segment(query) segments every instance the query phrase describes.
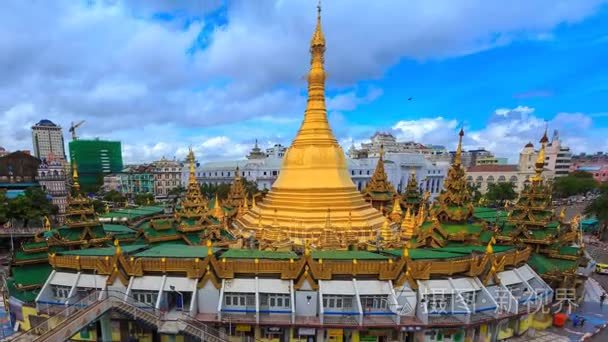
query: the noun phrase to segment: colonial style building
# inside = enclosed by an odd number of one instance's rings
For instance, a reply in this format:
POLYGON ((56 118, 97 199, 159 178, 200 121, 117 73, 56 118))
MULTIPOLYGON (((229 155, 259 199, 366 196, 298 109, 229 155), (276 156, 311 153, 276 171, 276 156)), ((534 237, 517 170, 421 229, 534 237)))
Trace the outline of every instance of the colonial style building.
POLYGON ((161 198, 166 198, 170 191, 175 188, 181 186, 182 172, 182 164, 175 160, 168 160, 163 157, 161 160, 153 162, 151 171, 154 176, 154 192, 156 197, 161 198))
MULTIPOLYGON (((532 143, 527 143, 520 153, 518 164, 487 164, 471 166, 466 171, 468 184, 476 185, 482 194, 486 192, 489 184, 496 183, 504 183, 508 182, 513 184, 516 191, 521 191, 529 181, 530 177, 534 176, 535 164, 538 154, 532 143)), ((554 177, 554 173, 547 169, 546 163, 545 167, 544 177, 549 180, 554 177)))
POLYGON ((358 150, 353 144, 348 152, 349 157, 353 159, 368 158, 373 157, 378 158, 379 156, 381 146, 386 153, 392 153, 421 154, 431 161, 450 162, 450 156, 444 146, 438 145, 426 145, 412 141, 402 142, 398 142, 396 138, 390 133, 384 132, 376 132, 371 138, 369 143, 362 143, 358 150))

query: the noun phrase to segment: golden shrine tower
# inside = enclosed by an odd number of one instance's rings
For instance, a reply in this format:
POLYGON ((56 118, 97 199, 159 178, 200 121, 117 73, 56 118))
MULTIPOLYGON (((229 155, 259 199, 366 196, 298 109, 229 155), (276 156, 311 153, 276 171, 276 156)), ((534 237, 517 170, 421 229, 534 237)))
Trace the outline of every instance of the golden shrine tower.
POLYGON ((324 69, 325 38, 321 28, 321 10, 318 6, 317 24, 311 42, 311 66, 308 75, 308 100, 302 124, 292 144, 285 155, 279 175, 271 190, 264 199, 235 222, 238 227, 248 231, 255 231, 258 235, 263 228, 278 225, 294 244, 303 244, 307 240, 312 241, 320 239, 326 226, 327 211, 331 209, 331 226, 337 235, 355 237, 360 241, 365 241, 374 236, 377 229, 384 223, 384 217, 366 201, 356 188, 350 177, 344 152, 338 143, 328 123, 325 101, 325 85, 326 73, 324 69))

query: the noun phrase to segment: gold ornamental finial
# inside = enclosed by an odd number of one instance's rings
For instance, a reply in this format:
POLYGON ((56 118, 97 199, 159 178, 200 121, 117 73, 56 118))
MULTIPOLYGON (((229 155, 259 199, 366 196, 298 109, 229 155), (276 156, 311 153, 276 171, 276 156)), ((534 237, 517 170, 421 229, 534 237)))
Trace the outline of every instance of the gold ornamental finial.
POLYGON ((462 160, 462 140, 464 135, 464 131, 463 128, 461 128, 459 134, 459 141, 455 155, 454 160, 454 164, 459 165, 461 164, 462 160))
POLYGON ((115 251, 115 255, 120 255, 122 254, 122 250, 118 239, 115 239, 114 241, 115 251))
POLYGON ((493 236, 488 243, 486 249, 486 254, 492 254, 494 253, 493 248, 493 244, 497 243, 496 242, 495 238, 493 236))
POLYGON ((44 216, 43 219, 43 226, 46 231, 50 231, 51 229, 51 223, 48 217, 46 216, 44 216))
POLYGON ((311 60, 310 70, 308 76, 308 99, 303 122, 297 135, 293 142, 292 147, 301 145, 318 144, 327 144, 336 145, 337 141, 332 132, 328 122, 325 100, 325 86, 326 74, 324 66, 325 40, 321 24, 321 9, 320 4, 317 7, 317 24, 311 40, 310 48, 311 60))
POLYGON ((75 193, 77 193, 80 191, 79 178, 77 165, 76 160, 75 158, 72 158, 72 172, 73 188, 75 193))
POLYGON ((189 184, 194 184, 196 183, 195 164, 195 157, 192 149, 190 146, 189 151, 189 153, 187 158, 189 163, 189 184))
POLYGON ((547 127, 545 127, 545 130, 543 135, 541 139, 540 138, 541 147, 538 154, 535 164, 535 171, 536 175, 532 176, 532 181, 535 182, 540 182, 542 179, 542 173, 544 168, 545 160, 545 153, 546 143, 548 142, 547 131, 547 127))
POLYGON ((219 219, 223 218, 224 215, 222 207, 217 194, 216 194, 214 202, 213 215, 215 218, 219 219))

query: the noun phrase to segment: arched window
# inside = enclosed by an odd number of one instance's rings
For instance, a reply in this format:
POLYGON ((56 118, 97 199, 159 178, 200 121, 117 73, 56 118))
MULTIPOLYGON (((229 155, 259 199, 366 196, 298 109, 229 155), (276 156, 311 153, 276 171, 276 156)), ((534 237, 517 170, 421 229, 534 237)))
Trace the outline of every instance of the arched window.
POLYGON ((495 182, 493 175, 492 177, 491 175, 487 177, 487 183, 490 184, 494 183, 494 180, 495 182))
POLYGON ((476 181, 476 182, 480 183, 478 182, 483 182, 483 177, 481 176, 477 176, 476 181))
POLYGON ((510 177, 509 182, 514 183, 512 184, 517 184, 518 180, 517 176, 514 175, 510 177))
POLYGON ((502 175, 498 177, 498 181, 499 183, 503 183, 506 182, 506 177, 503 175, 502 175))

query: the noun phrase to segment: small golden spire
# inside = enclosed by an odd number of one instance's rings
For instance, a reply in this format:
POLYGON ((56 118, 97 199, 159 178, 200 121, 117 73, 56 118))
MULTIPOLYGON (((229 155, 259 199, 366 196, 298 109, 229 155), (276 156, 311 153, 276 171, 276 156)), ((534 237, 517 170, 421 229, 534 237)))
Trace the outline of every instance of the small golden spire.
POLYGON ((213 215, 215 218, 219 219, 223 218, 224 215, 222 207, 217 194, 216 194, 214 202, 213 215))
POLYGON ((77 165, 76 160, 75 158, 72 158, 72 174, 73 186, 74 192, 78 193, 80 191, 79 178, 77 165))
POLYGON ((256 200, 254 195, 252 195, 252 202, 251 209, 253 209, 257 208, 257 205, 256 200))
POLYGON ((545 161, 545 152, 546 144, 548 141, 547 132, 547 128, 545 128, 545 131, 542 138, 540 139, 541 147, 538 154, 535 164, 535 172, 536 174, 531 178, 533 183, 534 182, 538 182, 542 181, 542 173, 544 169, 545 161))
POLYGON ((44 221, 43 226, 46 231, 50 231, 51 229, 51 223, 48 217, 46 216, 44 216, 43 219, 44 221))
POLYGON ((456 152, 454 158, 454 164, 456 165, 460 165, 462 162, 462 140, 464 135, 464 131, 462 127, 459 133, 459 141, 456 152))
POLYGON ((210 256, 213 254, 212 244, 211 240, 207 240, 206 243, 207 251, 207 255, 210 256))
POLYGON ((408 243, 405 243, 403 246, 402 257, 405 259, 409 258, 409 248, 408 243))
POLYGON ((196 184, 195 164, 195 157, 192 149, 190 146, 189 151, 189 153, 187 158, 189 163, 189 184, 196 184))
POLYGON ((122 254, 122 250, 118 239, 115 239, 114 241, 115 251, 115 255, 117 255, 117 256, 122 254))

